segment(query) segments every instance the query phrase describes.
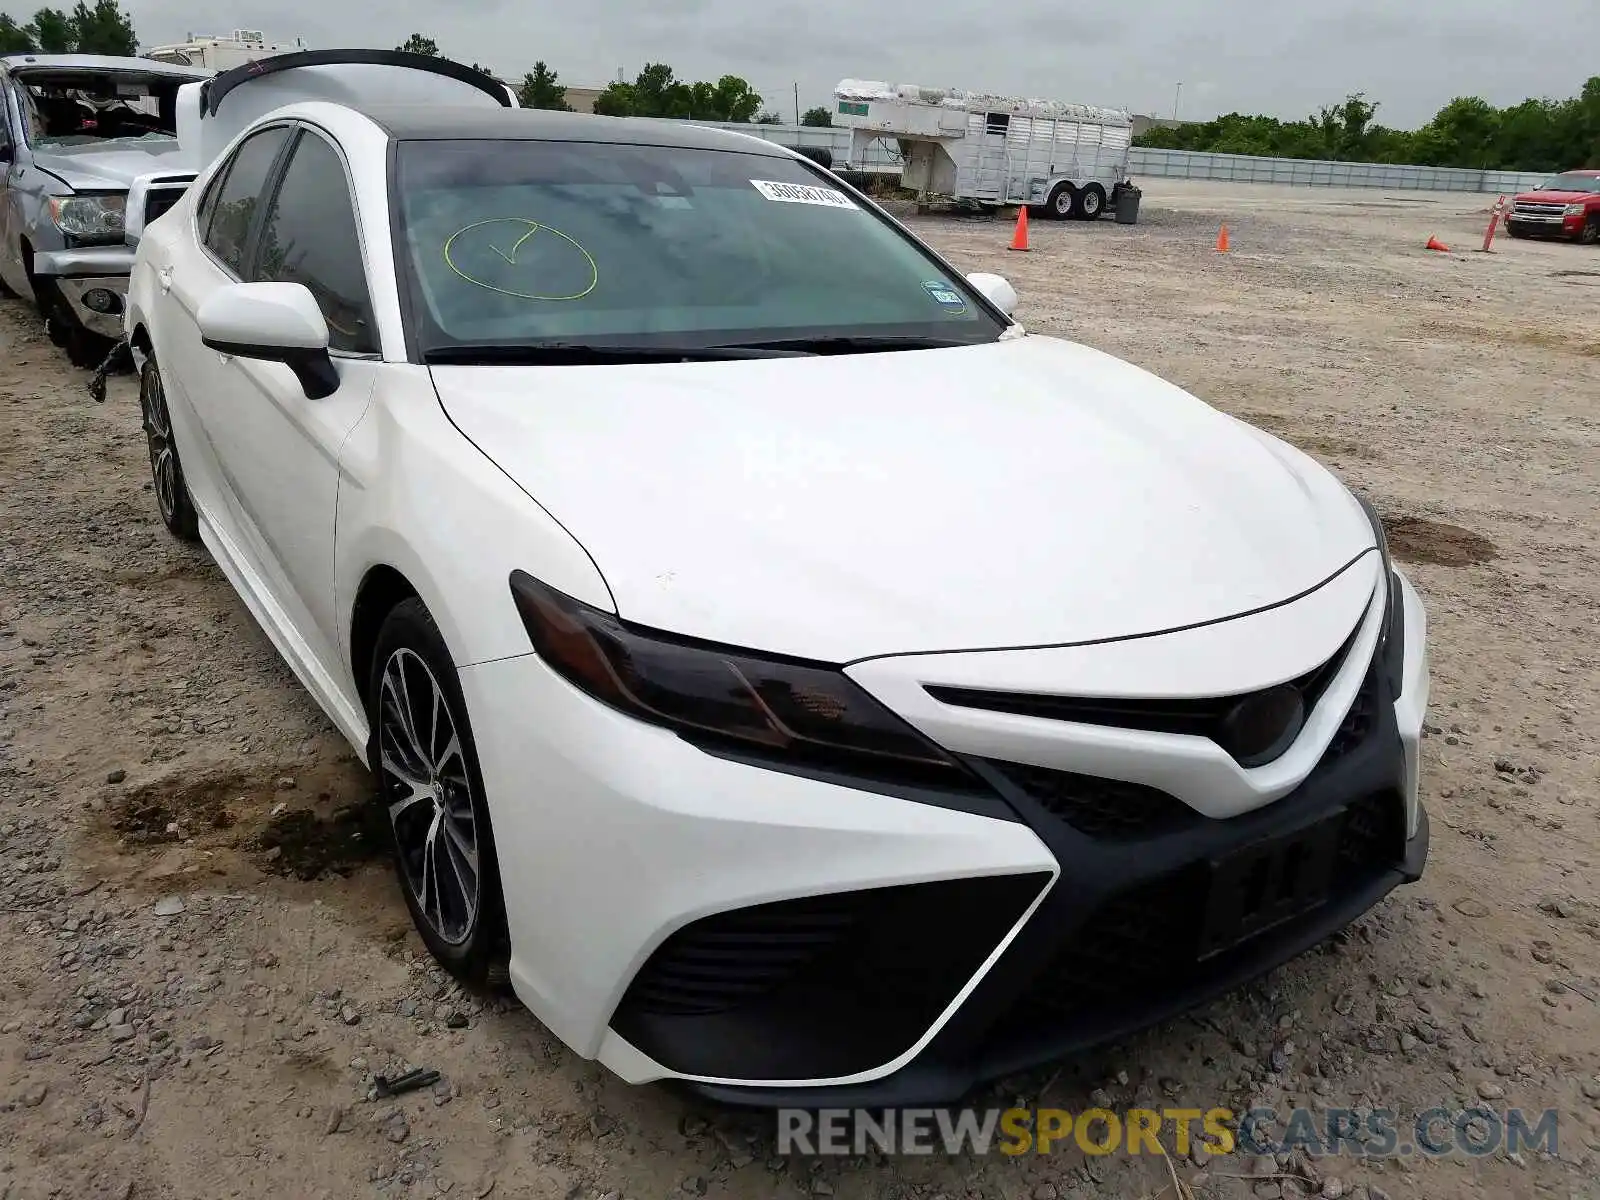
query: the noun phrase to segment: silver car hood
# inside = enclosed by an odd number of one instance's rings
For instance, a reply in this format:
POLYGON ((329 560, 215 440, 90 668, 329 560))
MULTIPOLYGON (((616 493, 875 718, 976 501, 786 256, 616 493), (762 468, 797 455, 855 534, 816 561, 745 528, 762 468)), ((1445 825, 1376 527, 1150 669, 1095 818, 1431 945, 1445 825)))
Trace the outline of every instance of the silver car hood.
POLYGON ((44 146, 33 149, 33 163, 37 168, 61 179, 75 190, 128 190, 138 177, 158 172, 184 170, 186 160, 177 138, 151 137, 144 139, 118 139, 78 146, 44 146))

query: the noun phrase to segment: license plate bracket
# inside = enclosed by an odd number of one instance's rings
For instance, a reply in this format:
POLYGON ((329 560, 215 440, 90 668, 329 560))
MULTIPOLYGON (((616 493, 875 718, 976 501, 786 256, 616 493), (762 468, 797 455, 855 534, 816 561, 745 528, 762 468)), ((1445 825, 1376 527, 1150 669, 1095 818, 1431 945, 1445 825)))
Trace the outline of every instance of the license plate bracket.
POLYGON ((1205 959, 1320 906, 1329 896, 1345 812, 1341 810, 1291 833, 1262 839, 1213 862, 1198 957, 1205 959))

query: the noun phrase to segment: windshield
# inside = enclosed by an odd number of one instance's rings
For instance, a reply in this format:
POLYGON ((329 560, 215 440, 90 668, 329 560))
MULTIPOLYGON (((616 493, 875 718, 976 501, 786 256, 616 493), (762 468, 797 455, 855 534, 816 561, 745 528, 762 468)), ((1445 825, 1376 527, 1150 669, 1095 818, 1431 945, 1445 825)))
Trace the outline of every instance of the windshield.
POLYGON ((91 145, 113 140, 174 138, 176 133, 176 91, 189 78, 151 79, 112 73, 56 71, 46 74, 20 76, 17 90, 28 144, 40 148, 91 145))
POLYGON ((554 141, 480 140, 399 143, 395 172, 405 272, 423 354, 480 346, 534 346, 550 342, 647 346, 703 346, 825 338, 900 338, 962 343, 994 341, 1003 329, 964 282, 887 223, 799 161, 742 152, 554 141))
POLYGON ((1565 173, 1553 177, 1544 182, 1537 190, 1544 191, 1558 191, 1600 194, 1600 177, 1575 173, 1565 173))

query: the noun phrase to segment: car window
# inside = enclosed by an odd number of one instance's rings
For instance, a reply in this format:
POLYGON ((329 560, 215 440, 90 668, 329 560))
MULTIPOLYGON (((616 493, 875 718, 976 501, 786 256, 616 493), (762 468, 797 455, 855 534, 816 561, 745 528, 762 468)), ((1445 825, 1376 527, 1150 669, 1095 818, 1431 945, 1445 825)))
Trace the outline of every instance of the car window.
POLYGON ((219 185, 214 186, 215 200, 208 196, 205 202, 212 207, 208 224, 202 224, 205 246, 230 270, 242 277, 245 259, 246 245, 255 211, 265 189, 270 171, 291 131, 288 127, 275 127, 253 135, 239 146, 219 185))
POLYGON ((523 345, 551 340, 692 344, 840 336, 922 337, 962 342, 994 341, 1003 329, 960 276, 838 187, 835 179, 795 159, 762 153, 590 142, 464 140, 399 143, 393 186, 403 230, 403 270, 422 353, 488 344, 523 345))
POLYGON ((360 240, 343 161, 325 139, 307 131, 297 143, 264 224, 252 279, 258 281, 293 282, 305 285, 316 299, 328 325, 331 349, 367 354, 376 350, 360 240))
POLYGON ((1540 185, 1539 190, 1600 193, 1600 176, 1595 176, 1572 173, 1565 173, 1553 177, 1540 185))

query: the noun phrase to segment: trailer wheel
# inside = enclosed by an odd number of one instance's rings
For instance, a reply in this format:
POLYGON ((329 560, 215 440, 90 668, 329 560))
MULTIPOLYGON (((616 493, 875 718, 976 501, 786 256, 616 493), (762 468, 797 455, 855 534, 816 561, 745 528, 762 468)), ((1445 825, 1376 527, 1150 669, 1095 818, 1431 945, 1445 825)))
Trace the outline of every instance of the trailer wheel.
POLYGON ((1103 189, 1097 184, 1090 184, 1078 194, 1076 215, 1079 219, 1090 221, 1098 219, 1104 211, 1106 197, 1103 189))
POLYGON ((1075 215, 1078 203, 1078 195, 1069 183, 1060 183, 1052 190, 1045 206, 1046 217, 1057 220, 1064 220, 1075 215))

